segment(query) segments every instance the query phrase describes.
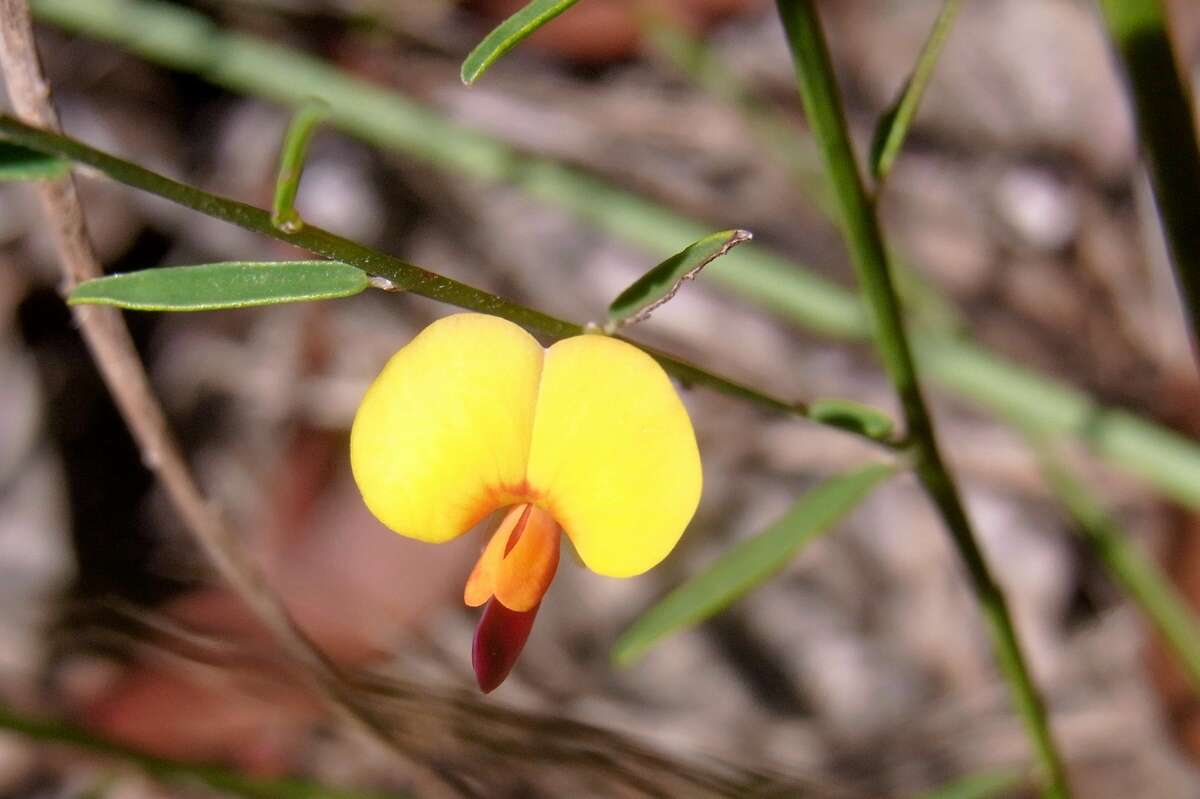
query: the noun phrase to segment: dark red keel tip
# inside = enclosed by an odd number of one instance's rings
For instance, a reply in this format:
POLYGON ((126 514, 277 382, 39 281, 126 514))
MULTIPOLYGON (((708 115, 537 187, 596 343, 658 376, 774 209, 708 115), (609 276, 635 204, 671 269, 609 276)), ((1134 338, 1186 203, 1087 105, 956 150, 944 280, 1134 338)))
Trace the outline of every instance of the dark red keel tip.
POLYGON ((539 606, 525 612, 515 611, 505 607, 494 597, 486 604, 475 633, 472 648, 472 662, 479 687, 483 693, 490 693, 504 681, 515 664, 530 634, 539 606))

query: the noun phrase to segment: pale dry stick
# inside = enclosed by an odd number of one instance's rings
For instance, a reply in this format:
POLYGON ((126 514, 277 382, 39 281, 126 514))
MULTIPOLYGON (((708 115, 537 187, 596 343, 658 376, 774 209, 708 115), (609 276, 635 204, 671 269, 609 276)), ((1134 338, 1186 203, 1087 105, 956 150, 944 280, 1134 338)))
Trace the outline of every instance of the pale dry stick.
MULTIPOLYGON (((272 634, 335 714, 352 727, 405 760, 418 774, 409 775, 421 783, 422 795, 445 794, 454 782, 440 771, 400 750, 384 725, 358 705, 340 671, 299 629, 252 559, 241 549, 232 529, 202 493, 172 433, 118 309, 95 305, 76 305, 71 308, 78 327, 139 448, 145 465, 159 478, 192 535, 219 572, 272 634)), ((27 123, 54 131, 60 130, 49 87, 41 69, 26 0, 0 0, 0 64, 14 111, 27 123)), ((62 267, 61 293, 66 296, 77 283, 103 275, 88 238, 82 209, 72 174, 38 183, 41 201, 62 267)))

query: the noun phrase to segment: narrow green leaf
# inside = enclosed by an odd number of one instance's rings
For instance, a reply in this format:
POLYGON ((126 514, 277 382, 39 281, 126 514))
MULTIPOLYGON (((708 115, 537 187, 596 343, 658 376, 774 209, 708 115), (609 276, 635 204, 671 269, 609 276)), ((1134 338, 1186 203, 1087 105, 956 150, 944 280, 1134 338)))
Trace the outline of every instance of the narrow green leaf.
POLYGON ((808 407, 807 417, 814 421, 879 440, 885 439, 892 431, 894 426, 893 420, 886 414, 874 408, 848 400, 836 399, 824 399, 811 402, 808 407))
POLYGON ((1026 436, 1036 453, 1047 485, 1077 524, 1089 549, 1096 555, 1107 571, 1156 629, 1174 653, 1193 686, 1200 689, 1200 620, 1187 601, 1156 562, 1142 552, 1105 508, 1102 502, 1058 457, 1049 440, 1029 429, 1025 429, 1026 436))
POLYGON ((882 116, 874 133, 870 154, 871 171, 877 182, 882 183, 889 173, 919 106, 955 17, 960 9, 962 0, 945 0, 937 19, 912 71, 895 103, 882 116))
POLYGON ((707 569, 678 587, 637 619, 617 640, 611 655, 618 664, 627 665, 635 661, 654 643, 670 634, 703 621, 726 607, 783 568, 801 547, 829 528, 867 496, 874 487, 897 470, 893 465, 876 464, 850 474, 828 479, 807 493, 780 519, 763 532, 732 547, 707 569))
POLYGON ((309 144, 318 125, 328 117, 330 110, 329 104, 318 98, 311 98, 297 110, 290 123, 281 148, 272 211, 272 225, 288 232, 297 232, 304 224, 294 206, 303 170, 309 144))
POLYGON ((70 293, 69 304, 105 304, 133 310, 166 311, 198 311, 248 307, 353 296, 369 286, 369 277, 358 268, 335 261, 291 261, 287 262, 232 262, 149 269, 99 278, 81 283, 70 293))
POLYGON ((579 0, 533 0, 494 29, 468 54, 461 67, 461 80, 469 86, 476 80, 498 59, 539 28, 574 5, 579 0))
POLYGON ((9 142, 0 141, 0 181, 28 181, 54 179, 63 176, 68 173, 70 166, 66 160, 23 147, 9 142))
POLYGON ((905 82, 899 94, 880 116, 872 135, 868 157, 868 165, 872 176, 878 184, 882 183, 888 174, 898 152, 903 137, 907 132, 907 125, 897 124, 901 104, 904 98, 909 96, 912 85, 911 75, 905 82))
POLYGON ((728 230, 712 234, 697 241, 658 264, 619 294, 609 307, 608 314, 615 327, 642 321, 654 310, 669 301, 677 292, 682 283, 693 278, 708 264, 727 253, 734 247, 751 239, 753 234, 743 230, 728 230))
POLYGON ((920 795, 920 799, 990 799, 994 797, 1009 796, 1029 780, 1025 770, 1014 768, 994 768, 967 775, 926 793, 920 795))

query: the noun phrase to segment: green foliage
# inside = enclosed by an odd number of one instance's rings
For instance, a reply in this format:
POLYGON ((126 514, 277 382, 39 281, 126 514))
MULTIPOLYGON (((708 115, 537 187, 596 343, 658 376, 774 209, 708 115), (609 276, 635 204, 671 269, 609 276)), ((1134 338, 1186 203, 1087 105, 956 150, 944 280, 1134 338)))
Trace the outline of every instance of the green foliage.
POLYGON ((1027 435, 1038 454, 1043 474, 1047 484, 1078 526, 1089 548, 1101 562, 1106 570, 1156 628, 1173 652, 1195 688, 1200 690, 1200 624, 1187 602, 1156 563, 1140 551, 1101 502, 1057 457, 1050 443, 1032 432, 1027 435))
POLYGON ((809 403, 807 415, 809 419, 830 426, 846 430, 872 439, 883 440, 890 435, 894 427, 893 419, 878 410, 852 401, 839 399, 824 399, 809 403))
POLYGON ((688 580, 643 614, 622 634, 614 646, 612 654, 615 661, 624 665, 632 663, 660 639, 709 618, 773 576, 791 560, 799 549, 827 530, 863 500, 882 481, 896 472, 892 465, 873 465, 856 472, 826 480, 801 498, 788 513, 764 531, 735 545, 704 571, 688 580))
POLYGON ((1012 768, 997 768, 978 772, 964 776, 934 790, 921 795, 919 799, 990 799, 1011 796, 1029 780, 1024 770, 1012 768))
POLYGON ((1045 796, 1061 799, 1071 796, 1066 770, 1050 728, 1046 706, 1031 676, 1004 593, 996 584, 964 506, 954 476, 943 459, 926 402, 873 201, 863 185, 818 10, 815 0, 776 0, 795 67, 796 81, 809 123, 824 160, 839 207, 844 236, 871 318, 875 346, 899 397, 909 438, 915 474, 937 509, 966 570, 980 610, 987 623, 994 650, 1044 774, 1045 796))
MULTIPOLYGON (((628 244, 665 258, 675 251, 668 242, 697 240, 712 228, 563 164, 517 152, 496 140, 458 126, 401 95, 372 84, 304 54, 246 34, 224 32, 199 12, 155 0, 32 0, 33 11, 41 20, 75 33, 113 42, 131 52, 171 68, 191 72, 231 91, 298 107, 317 95, 331 103, 330 123, 372 144, 475 180, 510 183, 536 200, 552 206, 628 244)), ((1154 484, 1178 501, 1200 509, 1200 447, 1187 438, 1128 412, 1106 408, 1078 390, 1000 358, 974 343, 917 325, 914 340, 923 367, 930 379, 986 408, 1019 414, 1049 431, 1076 436, 1107 461, 1154 484)), ((766 310, 817 333, 845 340, 860 340, 867 332, 865 314, 855 295, 763 247, 739 249, 709 266, 701 277, 766 310)), ((355 248, 362 264, 409 290, 466 307, 496 313, 548 336, 573 335, 565 327, 548 324, 545 315, 523 316, 508 305, 497 310, 494 297, 460 295, 453 284, 381 254, 355 248)), ((109 158, 101 169, 116 179, 154 191, 172 200, 272 236, 278 232, 255 226, 252 213, 244 207, 235 212, 208 195, 180 185, 167 187, 142 175, 137 183, 109 158)), ((310 231, 303 235, 276 237, 329 257, 357 264, 341 247, 310 231)), ((96 152, 76 149, 80 160, 100 169, 96 152)), ((704 383, 677 363, 672 374, 688 382, 704 383)), ((772 406, 785 411, 792 405, 781 401, 772 406)), ((59 147, 42 139, 38 149, 59 147)))
MULTIPOLYGON (((164 198, 197 211, 357 268, 367 274, 387 280, 391 289, 404 290, 471 310, 500 316, 548 338, 558 339, 581 334, 583 327, 429 271, 395 257, 338 236, 311 224, 291 232, 274 226, 267 211, 200 190, 95 149, 63 135, 32 127, 0 112, 0 137, 87 165, 124 184, 164 198)), ((802 412, 794 405, 644 346, 640 347, 685 385, 703 385, 770 410, 792 414, 802 412)))
POLYGON ((751 239, 751 233, 741 230, 728 230, 712 234, 701 239, 656 265, 618 295, 610 305, 608 311, 610 319, 618 325, 636 322, 648 317, 649 313, 672 298, 683 282, 692 279, 711 262, 727 253, 735 246, 751 239))
POLYGON ((0 181, 31 181, 52 179, 62 177, 70 171, 70 165, 68 161, 11 143, 0 141, 0 181))
POLYGON ((1161 0, 1100 0, 1099 4, 1107 29, 1128 75, 1140 142, 1171 260, 1189 320, 1194 356, 1200 358, 1200 226, 1197 222, 1197 211, 1200 207, 1200 133, 1195 122, 1194 89, 1172 45, 1167 13, 1161 0))
POLYGON ((345 297, 360 293, 369 286, 369 278, 364 272, 350 265, 333 261, 293 261, 289 262, 231 262, 151 269, 88 280, 75 287, 68 299, 69 304, 101 304, 142 311, 199 311, 238 308, 345 297))
POLYGON ((474 83, 494 62, 539 28, 574 5, 579 0, 533 0, 494 29, 471 52, 464 61, 461 70, 461 80, 468 85, 474 83))
POLYGON ((303 170, 309 144, 318 124, 325 120, 330 112, 328 104, 318 99, 313 99, 301 106, 294 115, 285 136, 281 149, 272 210, 272 222, 275 226, 288 231, 298 230, 303 223, 294 206, 303 170))

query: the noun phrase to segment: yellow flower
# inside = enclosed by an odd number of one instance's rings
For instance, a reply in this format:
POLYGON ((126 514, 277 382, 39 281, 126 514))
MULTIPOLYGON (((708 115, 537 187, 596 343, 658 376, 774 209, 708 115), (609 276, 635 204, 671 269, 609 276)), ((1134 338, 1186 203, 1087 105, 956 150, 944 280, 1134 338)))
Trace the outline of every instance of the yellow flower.
POLYGON ((475 637, 473 660, 481 689, 491 691, 504 679, 520 651, 558 564, 560 531, 567 534, 586 567, 602 575, 627 578, 652 568, 672 550, 695 512, 702 486, 700 459, 691 422, 668 377, 652 358, 628 343, 607 336, 584 335, 562 340, 545 350, 521 328, 498 317, 461 313, 434 322, 394 355, 366 393, 350 434, 353 472, 367 507, 388 527, 405 536, 435 543, 456 538, 496 509, 510 507, 468 579, 463 599, 471 606, 487 605, 475 637))

